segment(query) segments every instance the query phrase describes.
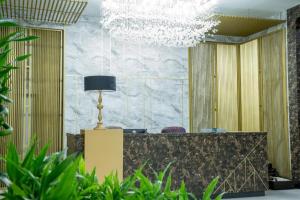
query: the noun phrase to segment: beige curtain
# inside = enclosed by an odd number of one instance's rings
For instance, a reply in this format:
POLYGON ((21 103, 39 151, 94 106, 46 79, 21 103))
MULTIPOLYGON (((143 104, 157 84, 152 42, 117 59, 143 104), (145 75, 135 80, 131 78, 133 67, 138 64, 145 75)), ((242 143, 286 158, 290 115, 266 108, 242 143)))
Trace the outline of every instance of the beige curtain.
POLYGON ((238 72, 238 49, 236 45, 217 44, 217 92, 218 90, 217 97, 217 104, 216 127, 225 129, 228 131, 238 131, 238 80, 237 76, 238 72))
POLYGON ((215 63, 216 49, 216 45, 212 43, 202 43, 193 48, 191 48, 189 53, 190 57, 190 66, 191 82, 190 86, 191 92, 191 109, 190 113, 191 115, 191 119, 196 119, 191 122, 191 132, 199 132, 203 128, 210 128, 214 127, 213 121, 214 115, 214 110, 213 108, 214 104, 213 100, 214 84, 215 63))
POLYGON ((270 161, 279 172, 281 176, 287 177, 291 177, 290 160, 290 153, 288 129, 286 72, 286 31, 282 30, 244 44, 238 45, 216 44, 206 43, 190 49, 190 89, 191 101, 190 108, 191 132, 198 132, 203 128, 208 128, 212 127, 223 128, 229 131, 235 131, 239 130, 246 131, 268 131, 268 156, 270 161))
POLYGON ((263 113, 262 122, 263 120, 263 130, 268 131, 268 156, 270 161, 279 172, 281 176, 289 177, 291 176, 290 163, 289 140, 287 122, 288 118, 287 113, 287 102, 286 79, 286 31, 280 31, 264 37, 260 38, 260 53, 262 72, 262 87, 263 113))
POLYGON ((240 59, 241 63, 240 66, 241 67, 240 72, 241 86, 240 84, 241 90, 241 117, 240 115, 241 121, 241 131, 260 131, 260 109, 259 86, 259 68, 258 45, 258 40, 253 40, 253 41, 240 45, 240 59))
POLYGON ((189 49, 190 61, 190 107, 190 126, 192 132, 198 132, 204 128, 214 128, 212 127, 224 128, 230 131, 234 131, 238 130, 238 104, 237 81, 237 69, 238 64, 237 51, 238 50, 236 45, 228 45, 212 43, 202 43, 194 47, 189 49))

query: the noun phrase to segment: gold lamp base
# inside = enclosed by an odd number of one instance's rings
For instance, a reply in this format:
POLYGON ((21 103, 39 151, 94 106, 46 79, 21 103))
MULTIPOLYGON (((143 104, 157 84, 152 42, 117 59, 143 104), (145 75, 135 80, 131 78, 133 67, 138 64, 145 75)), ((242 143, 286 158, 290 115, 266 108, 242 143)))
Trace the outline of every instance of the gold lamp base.
POLYGON ((97 125, 94 129, 94 130, 98 130, 105 129, 105 126, 104 128, 103 123, 102 110, 104 106, 102 104, 102 93, 100 90, 99 93, 98 103, 97 107, 99 111, 98 116, 98 120, 97 125))
POLYGON ((102 130, 106 128, 102 125, 104 124, 97 123, 97 126, 93 129, 96 130, 102 130))

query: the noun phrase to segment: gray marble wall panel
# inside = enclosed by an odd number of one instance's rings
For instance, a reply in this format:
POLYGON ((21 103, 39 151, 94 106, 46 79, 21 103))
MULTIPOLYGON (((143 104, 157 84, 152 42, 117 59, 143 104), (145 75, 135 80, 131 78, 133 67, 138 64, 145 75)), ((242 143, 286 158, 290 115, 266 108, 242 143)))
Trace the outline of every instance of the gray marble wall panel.
POLYGON ((292 175, 294 180, 300 181, 300 120, 300 58, 299 60, 300 54, 300 41, 297 42, 297 21, 300 26, 300 5, 296 6, 296 7, 289 9, 287 15, 288 15, 287 19, 288 35, 287 34, 288 42, 288 79, 289 101, 289 123, 291 147, 291 153, 292 175))
POLYGON ((97 120, 97 94, 83 91, 83 77, 89 75, 96 75, 100 74, 109 75, 113 75, 117 77, 117 92, 104 93, 103 97, 104 109, 103 113, 105 126, 120 126, 124 128, 147 128, 149 132, 159 132, 166 126, 182 126, 188 129, 188 49, 180 48, 172 48, 146 45, 112 39, 109 34, 102 29, 98 18, 82 18, 82 20, 76 24, 71 26, 65 27, 65 132, 77 134, 80 129, 93 128, 97 120))

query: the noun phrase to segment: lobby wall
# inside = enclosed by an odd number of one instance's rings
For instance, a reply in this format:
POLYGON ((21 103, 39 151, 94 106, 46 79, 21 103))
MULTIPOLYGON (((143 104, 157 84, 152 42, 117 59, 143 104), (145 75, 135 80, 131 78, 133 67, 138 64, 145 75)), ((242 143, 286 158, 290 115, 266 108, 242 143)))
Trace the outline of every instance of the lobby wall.
POLYGON ((300 39, 299 41, 300 35, 300 5, 292 8, 287 11, 287 22, 288 32, 287 36, 288 42, 288 81, 289 103, 289 125, 291 152, 292 175, 294 180, 300 181, 300 128, 300 70, 299 65, 300 67, 300 39))
POLYGON ((173 48, 153 46, 142 44, 136 44, 129 42, 120 41, 110 38, 110 35, 102 30, 98 18, 83 16, 77 24, 64 27, 65 33, 65 46, 64 79, 65 87, 64 102, 65 116, 64 125, 66 133, 78 134, 80 129, 93 128, 97 121, 97 103, 98 93, 84 92, 83 87, 84 76, 93 75, 114 75, 117 79, 117 91, 104 93, 103 97, 104 109, 103 113, 105 126, 119 126, 123 128, 146 128, 150 132, 160 132, 163 127, 170 126, 182 126, 188 129, 188 87, 188 51, 184 48, 173 48))

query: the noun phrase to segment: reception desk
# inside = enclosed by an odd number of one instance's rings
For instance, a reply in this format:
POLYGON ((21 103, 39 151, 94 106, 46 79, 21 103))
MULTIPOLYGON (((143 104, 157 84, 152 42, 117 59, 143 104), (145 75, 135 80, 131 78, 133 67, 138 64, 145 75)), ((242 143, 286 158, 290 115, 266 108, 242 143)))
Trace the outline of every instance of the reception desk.
MULTIPOLYGON (((202 195, 202 190, 206 187, 213 178, 219 176, 220 180, 216 193, 226 192, 230 196, 242 196, 263 195, 268 188, 267 151, 267 134, 263 132, 231 132, 227 133, 213 133, 169 134, 123 134, 123 177, 131 175, 134 171, 142 165, 147 162, 147 164, 144 169, 144 173, 148 176, 153 177, 153 170, 163 170, 168 164, 172 162, 172 175, 173 185, 178 187, 181 181, 184 181, 189 191, 198 196, 202 195)), ((69 153, 78 152, 83 150, 83 135, 68 135, 68 143, 69 153)))

